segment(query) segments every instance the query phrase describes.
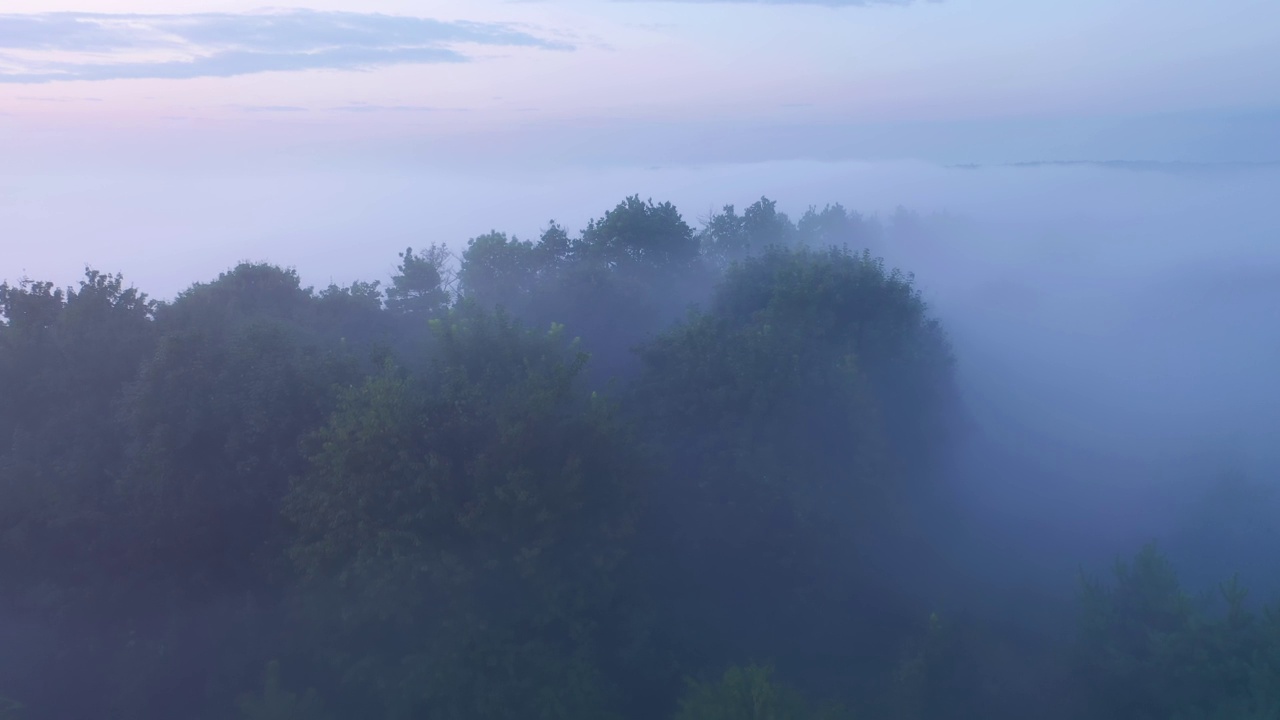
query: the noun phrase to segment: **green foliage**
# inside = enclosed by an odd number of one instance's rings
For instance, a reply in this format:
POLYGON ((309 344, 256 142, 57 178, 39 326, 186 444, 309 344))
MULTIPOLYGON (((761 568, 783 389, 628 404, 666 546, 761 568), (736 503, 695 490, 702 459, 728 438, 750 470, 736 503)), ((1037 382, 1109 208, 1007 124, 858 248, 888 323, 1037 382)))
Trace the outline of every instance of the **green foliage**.
POLYGON ((411 247, 400 254, 401 262, 386 295, 387 309, 395 314, 405 316, 428 317, 441 313, 448 306, 450 299, 449 286, 451 281, 448 265, 450 254, 445 246, 434 244, 425 250, 415 253, 411 247))
POLYGON ((651 484, 651 526, 653 586, 689 588, 692 598, 658 599, 664 614, 659 624, 692 654, 726 662, 740 656, 822 657, 867 634, 853 629, 877 614, 880 627, 893 627, 889 618, 905 611, 860 588, 870 577, 870 546, 884 542, 905 563, 909 552, 891 533, 929 478, 906 472, 926 449, 940 441, 951 364, 946 343, 905 276, 885 271, 879 262, 841 250, 816 251, 775 248, 732 267, 704 313, 697 313, 641 348, 644 371, 634 390, 634 401, 667 470, 651 484), (896 405, 912 402, 913 435, 892 424, 906 413, 896 405), (833 613, 841 618, 835 624, 810 621, 833 613))
POLYGON ((297 444, 300 437, 322 425, 335 399, 334 387, 355 377, 353 362, 321 311, 325 303, 299 284, 296 273, 268 266, 242 265, 210 284, 194 286, 157 315, 160 335, 155 354, 145 363, 128 396, 123 415, 133 439, 129 469, 118 483, 134 517, 132 529, 152 542, 136 545, 132 568, 139 573, 165 572, 172 593, 189 597, 258 587, 266 569, 256 557, 279 531, 278 512, 290 476, 302 470, 304 461, 297 444))
MULTIPOLYGON (((128 460, 114 487, 121 514, 111 583, 100 590, 103 605, 112 611, 96 623, 127 639, 109 665, 119 673, 113 705, 126 715, 178 712, 177 692, 157 693, 156 687, 179 687, 191 697, 203 697, 213 687, 237 687, 246 667, 260 667, 273 652, 268 646, 280 631, 275 603, 283 584, 281 503, 291 477, 305 466, 298 439, 322 425, 335 401, 336 387, 357 377, 356 357, 343 341, 351 315, 360 313, 360 300, 349 294, 345 310, 332 292, 324 300, 302 285, 294 271, 267 265, 242 264, 209 283, 194 285, 156 313, 155 351, 143 361, 116 415, 127 437, 128 460), (178 665, 169 659, 178 647, 190 658, 178 665), (194 607, 200 608, 197 622, 190 619, 194 607)), ((367 302, 373 290, 356 286, 367 302)))
POLYGON ((711 263, 722 268, 751 256, 758 255, 770 248, 807 248, 818 250, 836 247, 869 248, 876 244, 883 232, 879 222, 848 211, 840 204, 826 206, 821 210, 810 206, 796 224, 784 213, 777 211, 775 202, 764 197, 747 207, 740 216, 733 205, 728 205, 708 218, 700 234, 702 252, 711 263))
POLYGON ((655 204, 652 200, 643 201, 637 196, 631 196, 600 218, 590 221, 577 242, 572 245, 572 252, 576 255, 614 267, 628 265, 652 268, 686 265, 695 260, 699 253, 699 239, 670 202, 655 204))
POLYGON ((798 692, 773 680, 772 668, 756 665, 744 667, 734 667, 727 670, 718 682, 690 682, 687 693, 681 700, 674 720, 836 720, 849 716, 839 707, 812 708, 798 692))
POLYGON ((384 311, 384 296, 378 282, 369 283, 357 281, 346 287, 332 285, 316 295, 315 312, 317 325, 328 329, 330 334, 338 339, 338 343, 356 353, 368 350, 375 356, 386 352, 395 342, 394 324, 384 311))
POLYGON ((742 215, 738 215, 733 205, 726 205, 722 211, 709 218, 702 233, 701 246, 704 253, 716 264, 724 266, 770 247, 786 247, 795 244, 797 230, 787 216, 777 211, 775 202, 762 198, 748 207, 742 215))
MULTIPOLYGON (((13 646, 25 648, 18 662, 24 667, 57 667, 63 683, 90 693, 100 684, 107 658, 100 645, 89 643, 73 650, 54 640, 60 633, 73 638, 84 632, 83 619, 103 615, 114 605, 114 574, 127 524, 114 488, 126 465, 127 434, 117 422, 118 410, 141 363, 155 345, 154 303, 136 289, 125 287, 122 278, 87 269, 78 286, 59 290, 50 283, 26 282, 0 285, 0 482, 0 624, 24 628, 28 639, 13 646)), ((54 715, 77 716, 88 710, 75 706, 83 695, 18 685, 17 689, 30 704, 54 715)))
POLYGON ((510 238, 506 234, 494 232, 474 238, 468 242, 459 273, 459 288, 463 296, 483 307, 501 308, 517 316, 527 313, 540 292, 544 292, 551 277, 563 264, 568 254, 569 240, 564 230, 552 223, 537 243, 510 238))
MULTIPOLYGON (((934 611, 907 640, 887 684, 877 715, 887 720, 926 720, 943 717, 953 720, 986 720, 993 717, 1005 717, 1025 712, 1026 704, 1008 706, 999 695, 1019 692, 1019 675, 1026 673, 1025 665, 1040 660, 1031 647, 1020 647, 1012 663, 1005 660, 1003 649, 1017 637, 1008 628, 959 616, 949 616, 945 619, 934 611)), ((1024 692, 1030 697, 1043 697, 1045 688, 1041 686, 1024 692)), ((1040 709, 1040 717, 1061 717, 1047 709, 1040 709)))
MULTIPOLYGON (((795 223, 765 197, 740 212, 728 205, 695 233, 672 205, 628 197, 573 237, 554 222, 532 242, 493 232, 472 239, 456 268, 443 245, 404 253, 388 287, 365 281, 313 291, 290 269, 246 262, 161 304, 92 269, 75 288, 30 281, 0 285, 0 667, 6 687, 49 717, 241 717, 252 720, 336 717, 589 720, 677 716, 678 720, 836 718, 843 712, 811 706, 804 698, 834 696, 883 720, 1077 717, 1175 720, 1280 719, 1280 609, 1260 610, 1235 579, 1211 599, 1184 592, 1170 562, 1151 547, 1117 568, 1112 584, 1085 583, 1075 645, 1059 640, 1073 618, 1037 595, 982 600, 984 616, 946 603, 927 542, 948 538, 941 467, 954 418, 951 348, 910 277, 851 247, 921 239, 930 219, 899 212, 883 227, 840 206, 810 209, 795 223), (764 666, 734 667, 713 683, 682 683, 751 656, 775 658, 794 687, 780 684, 764 666), (618 401, 594 391, 605 377, 622 381, 618 401)), ((1217 568, 1275 543, 1274 500, 1260 483, 1222 482, 1182 523, 1178 559, 1217 568)), ((0 699, 0 718, 13 718, 19 706, 0 699)))
MULTIPOLYGON (((58 535, 57 547, 78 554, 77 542, 88 544, 103 530, 99 521, 107 506, 112 481, 120 471, 122 437, 111 421, 126 386, 136 375, 138 366, 155 341, 151 319, 156 305, 135 289, 123 287, 122 278, 87 269, 79 288, 57 289, 48 283, 22 282, 18 286, 0 285, 0 373, 0 471, 0 541, 43 543, 58 535)), ((93 560, 63 555, 57 558, 30 558, 48 569, 55 564, 63 567, 93 560)))
MULTIPOLYGON (((784 491, 824 481, 832 474, 874 481, 883 471, 877 461, 882 404, 876 397, 877 386, 869 371, 933 351, 940 369, 946 370, 945 345, 930 346, 932 326, 907 283, 869 259, 834 250, 821 254, 804 251, 772 250, 733 269, 715 295, 710 311, 693 317, 642 349, 647 371, 639 393, 650 400, 670 438, 678 447, 684 437, 704 445, 730 443, 728 448, 701 448, 686 455, 716 459, 725 455, 741 471, 770 476, 769 485, 784 491), (891 347, 885 337, 906 337, 923 334, 919 348, 891 347), (841 307, 841 297, 855 294, 864 296, 841 307), (822 469, 802 465, 814 462, 826 464, 822 469)), ((949 377, 919 377, 920 383, 946 383, 949 377)))
POLYGON ((1086 581, 1082 591, 1081 635, 1079 645, 1079 672, 1095 706, 1096 718, 1174 718, 1275 717, 1280 715, 1280 617, 1271 611, 1258 616, 1245 605, 1246 591, 1234 580, 1219 588, 1224 610, 1215 614, 1183 592, 1168 559, 1150 544, 1129 563, 1117 563, 1112 586, 1086 581))
POLYGON ((934 703, 930 702, 931 691, 936 683, 936 676, 946 661, 945 655, 951 640, 949 629, 944 627, 937 613, 931 613, 927 626, 921 637, 913 642, 903 656, 891 681, 890 703, 891 709, 890 716, 898 720, 924 720, 932 716, 929 711, 934 703))
POLYGON ((553 222, 535 243, 493 232, 473 239, 463 256, 459 276, 459 294, 485 309, 501 308, 531 327, 546 327, 554 323, 564 325, 570 334, 581 339, 593 358, 588 373, 596 379, 631 376, 637 368, 633 347, 680 316, 688 304, 704 297, 710 284, 701 258, 699 239, 673 206, 630 197, 590 223, 575 239, 553 222))
POLYGON ((436 355, 421 376, 390 368, 348 393, 331 422, 314 440, 309 469, 296 481, 286 511, 296 533, 291 554, 312 587, 342 604, 340 618, 318 611, 318 622, 332 622, 337 654, 349 681, 379 687, 402 713, 428 707, 442 717, 531 717, 582 696, 565 688, 591 683, 591 631, 611 593, 611 577, 632 524, 636 458, 610 404, 582 394, 576 383, 586 358, 567 346, 558 331, 540 335, 526 332, 505 317, 461 308, 436 324, 436 355))
POLYGON ((827 205, 821 210, 811 206, 799 220, 796 228, 797 240, 800 245, 812 248, 838 247, 871 248, 879 241, 883 232, 879 222, 848 210, 838 203, 833 205, 827 205))
POLYGON ((856 254, 842 248, 791 251, 774 248, 731 269, 717 292, 710 313, 738 328, 752 327, 784 335, 788 345, 798 353, 824 353, 827 363, 852 357, 867 378, 895 455, 919 477, 926 474, 933 451, 945 448, 946 425, 953 396, 951 349, 939 323, 931 317, 909 274, 888 270, 868 253, 856 254))
POLYGON ((22 704, 4 697, 0 695, 0 720, 18 720, 21 716, 23 708, 22 704))
POLYGON ((325 711, 323 703, 315 691, 310 689, 300 696, 281 687, 279 662, 273 661, 268 664, 265 673, 262 695, 243 695, 238 702, 241 720, 325 720, 330 717, 325 711))

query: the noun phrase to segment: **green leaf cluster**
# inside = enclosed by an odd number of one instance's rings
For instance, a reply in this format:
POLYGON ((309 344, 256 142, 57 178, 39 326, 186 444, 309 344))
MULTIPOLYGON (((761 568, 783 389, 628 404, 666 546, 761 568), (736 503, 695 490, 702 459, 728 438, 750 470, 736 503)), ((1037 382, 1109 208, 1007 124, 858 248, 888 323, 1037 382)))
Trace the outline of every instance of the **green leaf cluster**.
POLYGON ((1257 611, 1249 606, 1245 589, 1234 579, 1222 585, 1217 598, 1194 598, 1183 591, 1170 562, 1154 545, 1145 546, 1132 561, 1117 563, 1112 584, 1084 581, 1078 647, 1078 669, 1097 718, 1146 718, 1268 718, 1280 716, 1280 615, 1275 607, 1257 611))
POLYGON ((750 665, 745 667, 731 667, 717 682, 701 682, 691 681, 673 720, 847 720, 851 716, 838 706, 813 707, 800 693, 774 680, 772 667, 750 665))
POLYGON ((313 438, 309 467, 294 483, 284 510, 295 534, 290 553, 307 583, 337 611, 312 608, 328 628, 351 683, 375 685, 403 712, 425 711, 459 717, 503 717, 517 708, 556 707, 581 700, 546 694, 557 679, 571 686, 595 683, 590 668, 592 630, 613 597, 613 577, 634 524, 638 460, 611 404, 585 393, 578 380, 586 358, 556 331, 540 334, 524 330, 506 317, 459 309, 435 323, 436 354, 424 371, 412 372, 391 366, 346 393, 328 425, 313 438))

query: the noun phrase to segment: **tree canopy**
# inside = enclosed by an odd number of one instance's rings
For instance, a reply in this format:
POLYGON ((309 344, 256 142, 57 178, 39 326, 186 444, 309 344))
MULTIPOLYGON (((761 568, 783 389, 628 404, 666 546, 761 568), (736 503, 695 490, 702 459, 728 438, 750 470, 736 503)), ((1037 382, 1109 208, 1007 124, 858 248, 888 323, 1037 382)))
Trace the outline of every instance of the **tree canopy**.
MULTIPOLYGON (((1217 606, 1186 594, 1165 556, 1150 548, 1119 568, 1112 583, 1085 582, 1074 614, 1048 607, 1038 632, 945 604, 939 584, 955 581, 938 560, 952 508, 946 463, 963 410, 955 393, 953 348, 909 273, 886 267, 872 250, 885 240, 878 221, 831 204, 792 220, 769 199, 711 214, 695 229, 673 205, 629 196, 575 234, 554 222, 528 241, 496 230, 472 238, 457 255, 440 243, 404 251, 390 280, 311 289, 293 269, 245 262, 162 303, 92 268, 74 288, 25 279, 0 288, 0 718, 491 719, 987 718, 1066 717, 1193 719, 1274 717, 1280 702, 1278 614, 1249 603, 1240 583, 1224 584, 1217 606)), ((1230 513, 1204 516, 1180 541, 1200 549, 1230 513)), ((1270 537, 1260 514, 1247 537, 1270 537)))

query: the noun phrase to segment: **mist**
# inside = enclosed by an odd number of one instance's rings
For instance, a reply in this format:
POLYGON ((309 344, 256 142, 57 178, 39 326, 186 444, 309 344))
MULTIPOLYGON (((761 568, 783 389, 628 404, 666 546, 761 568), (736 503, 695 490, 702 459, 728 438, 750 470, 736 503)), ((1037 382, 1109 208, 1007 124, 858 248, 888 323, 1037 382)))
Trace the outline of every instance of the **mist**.
MULTIPOLYGON (((932 570, 919 573, 913 548, 877 549, 878 576, 908 608, 942 608, 946 615, 1050 635, 1078 591, 1078 573, 1105 576, 1112 562, 1158 540, 1190 591, 1210 591, 1234 571, 1264 600, 1280 591, 1274 548, 1277 497, 1256 492, 1280 490, 1280 378, 1280 214, 1274 208, 1280 168, 1264 165, 1066 163, 946 166, 918 161, 882 162, 790 161, 702 165, 509 168, 501 172, 385 165, 325 170, 274 165, 251 173, 231 166, 217 170, 51 173, 0 178, 0 221, 11 240, 4 255, 10 283, 25 277, 71 286, 80 266, 124 274, 126 283, 165 301, 212 291, 208 281, 246 261, 297 268, 303 284, 321 288, 408 276, 405 248, 443 247, 454 270, 473 239, 495 230, 533 241, 556 222, 574 236, 625 196, 671 202, 696 230, 730 204, 741 210, 766 196, 794 221, 811 208, 837 203, 869 220, 866 250, 907 274, 952 344, 960 426, 937 472, 950 508, 927 533, 932 570), (1224 479, 1241 478, 1249 486, 1238 496, 1224 479)), ((241 623, 238 596, 213 592, 168 608, 179 624, 241 623)), ((686 301, 706 309, 713 288, 706 276, 672 278, 662 324, 640 339, 648 344, 679 321, 686 301)), ((1046 670, 1040 680, 1010 680, 1002 701, 1023 708, 1059 676, 1046 670)), ((1052 663, 1043 650, 1001 661, 993 644, 982 660, 993 668, 1052 663)), ((48 627, 19 624, 7 636, 33 647, 49 642, 48 627)), ((806 668, 812 690, 836 687, 822 665, 806 668)), ((586 340, 608 347, 611 326, 587 323, 586 340)), ((607 375, 621 367, 606 352, 591 361, 607 375)), ((187 509, 197 517, 226 510, 210 500, 187 509)), ((752 626, 762 619, 726 612, 720 622, 752 626)), ((185 652, 196 654, 212 640, 197 632, 185 652)), ((862 599, 864 612, 893 617, 892 611, 862 599)), ((669 597, 698 602, 673 585, 669 597)), ((175 559, 178 574, 198 570, 175 559)), ((276 622, 269 609, 253 622, 276 622)), ((201 367, 177 363, 175 374, 201 367)), ((396 302, 421 301, 411 291, 396 302)))
POLYGON ((209 0, 180 8, 154 0, 10 0, 0 12, 0 720, 1278 720, 1280 712, 1280 217, 1280 4, 1272 0, 1100 0, 1040 4, 1014 0, 285 0, 209 0))
POLYGON ((784 162, 701 166, 546 169, 492 173, 380 167, 358 172, 299 172, 281 168, 248 175, 230 171, 213 174, 52 175, 0 180, 0 217, 11 239, 7 265, 33 277, 73 282, 77 263, 124 273, 128 281, 161 299, 247 259, 296 266, 305 282, 319 286, 388 277, 402 248, 440 242, 460 253, 468 239, 494 229, 533 239, 550 219, 574 230, 626 194, 673 202, 694 226, 725 205, 743 207, 765 195, 795 219, 810 205, 836 203, 884 222, 890 231, 872 252, 911 274, 956 344, 960 378, 988 464, 998 455, 1012 466, 968 479, 973 501, 1004 517, 1044 511, 1051 525, 1076 526, 1091 538, 1114 531, 1148 533, 1149 488, 1222 466, 1265 477, 1280 459, 1272 434, 1280 424, 1280 386, 1273 371, 1280 359, 1280 214, 1272 206, 1280 169, 1264 166, 1151 164, 1137 166, 1088 164, 951 167, 905 162, 784 162), (54 212, 57 203, 76 207, 76 212, 54 212))

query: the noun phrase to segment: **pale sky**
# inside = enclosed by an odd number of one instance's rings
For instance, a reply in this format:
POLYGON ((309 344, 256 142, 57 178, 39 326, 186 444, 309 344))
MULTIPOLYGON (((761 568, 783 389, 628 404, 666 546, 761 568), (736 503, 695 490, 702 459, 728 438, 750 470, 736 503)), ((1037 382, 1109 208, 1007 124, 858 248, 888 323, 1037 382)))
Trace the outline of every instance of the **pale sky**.
POLYGON ((507 159, 657 163, 802 159, 918 159, 947 162, 1089 159, 1229 161, 1280 159, 1280 81, 1280 3, 1273 0, 1033 0, 661 2, 642 0, 277 0, 270 3, 230 0, 5 0, 0 18, 0 150, 21 168, 49 167, 114 153, 137 162, 199 152, 260 158, 265 149, 343 148, 364 159, 422 157, 451 161, 507 159))
POLYGON ((574 231, 631 193, 674 202, 694 225, 714 208, 772 197, 792 216, 826 202, 884 216, 898 206, 965 217, 934 244, 889 249, 888 259, 913 271, 955 335, 969 385, 1007 425, 1105 446, 1111 435, 1147 448, 1188 447, 1207 431, 1274 454, 1280 399, 1273 377, 1280 348, 1274 314, 1280 286, 1280 167, 1162 167, 1158 172, 1087 165, 963 168, 945 166, 1035 161, 1280 162, 1280 0, 1032 0, 664 2, 645 0, 264 0, 155 0, 0 0, 0 281, 29 277, 73 285, 87 263, 165 299, 246 259, 296 267, 308 285, 388 279, 403 248, 440 241, 460 250, 468 239, 496 228, 528 239, 553 218, 574 231))
MULTIPOLYGON (((124 273, 162 296, 250 257, 295 265, 321 280, 385 277, 403 246, 441 240, 454 245, 494 228, 530 236, 552 217, 575 228, 632 192, 675 201, 693 221, 723 204, 774 196, 795 214, 808 203, 840 202, 867 212, 912 209, 988 213, 975 199, 986 191, 999 207, 1025 182, 971 189, 975 176, 959 172, 935 188, 931 166, 1042 161, 1280 162, 1280 0, 777 0, 726 2, 627 0, 300 0, 246 0, 0 0, 0 281, 27 274, 71 282, 84 264, 124 273)), ((1023 205, 1054 208, 1063 195, 1027 175, 1026 185, 1047 194, 1023 205)))

